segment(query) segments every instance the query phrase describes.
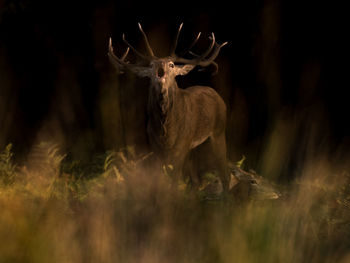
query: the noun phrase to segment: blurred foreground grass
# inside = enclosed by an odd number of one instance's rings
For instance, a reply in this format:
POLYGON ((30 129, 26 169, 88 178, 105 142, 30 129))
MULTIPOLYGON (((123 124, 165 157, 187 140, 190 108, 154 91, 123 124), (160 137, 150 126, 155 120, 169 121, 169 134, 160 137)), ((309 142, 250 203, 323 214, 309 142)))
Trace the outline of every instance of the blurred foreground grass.
POLYGON ((131 149, 119 152, 108 152, 104 155, 98 156, 88 165, 84 165, 59 152, 58 146, 48 143, 41 143, 32 151, 25 166, 16 166, 12 160, 11 144, 0 152, 0 262, 139 262, 350 262, 350 176, 343 168, 335 169, 323 158, 309 162, 304 168, 297 181, 284 187, 286 191, 280 200, 239 203, 227 201, 204 202, 185 191, 171 188, 167 176, 153 174, 152 170, 140 169, 138 163, 140 159, 131 149))

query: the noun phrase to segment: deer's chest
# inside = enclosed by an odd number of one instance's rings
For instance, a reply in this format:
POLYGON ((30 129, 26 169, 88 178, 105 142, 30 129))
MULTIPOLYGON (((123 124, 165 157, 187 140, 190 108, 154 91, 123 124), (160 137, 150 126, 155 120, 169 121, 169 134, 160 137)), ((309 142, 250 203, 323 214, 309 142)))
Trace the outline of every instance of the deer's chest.
POLYGON ((166 150, 167 149, 171 149, 184 144, 184 141, 187 141, 188 132, 181 121, 174 122, 171 120, 166 120, 160 121, 150 120, 148 123, 147 131, 150 142, 155 147, 166 150))

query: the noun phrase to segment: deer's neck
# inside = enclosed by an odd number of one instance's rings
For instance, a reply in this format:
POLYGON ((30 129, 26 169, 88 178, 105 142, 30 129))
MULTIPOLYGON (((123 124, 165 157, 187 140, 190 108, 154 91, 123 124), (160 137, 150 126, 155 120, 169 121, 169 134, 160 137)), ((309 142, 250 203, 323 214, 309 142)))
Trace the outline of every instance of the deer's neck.
POLYGON ((156 133, 165 137, 168 133, 168 128, 171 124, 177 107, 178 107, 178 98, 180 91, 176 83, 176 82, 170 86, 166 89, 156 88, 151 85, 148 106, 149 124, 151 129, 156 133))

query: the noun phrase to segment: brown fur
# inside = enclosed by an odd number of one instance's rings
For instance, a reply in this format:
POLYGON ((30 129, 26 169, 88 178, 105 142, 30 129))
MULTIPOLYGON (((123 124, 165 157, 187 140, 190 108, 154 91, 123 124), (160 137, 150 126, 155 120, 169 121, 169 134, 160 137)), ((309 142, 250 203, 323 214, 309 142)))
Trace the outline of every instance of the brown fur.
MULTIPOLYGON (((139 28, 144 37, 148 55, 141 54, 130 45, 123 36, 123 40, 129 47, 121 59, 114 55, 111 38, 109 45, 109 57, 114 66, 120 71, 129 70, 141 77, 148 77, 151 81, 148 102, 148 117, 147 134, 152 150, 160 160, 162 165, 173 167, 173 174, 175 179, 181 178, 185 161, 191 151, 205 142, 210 146, 206 148, 218 171, 225 191, 229 189, 229 175, 226 169, 226 142, 225 138, 226 116, 226 107, 223 100, 213 88, 201 86, 194 86, 183 90, 178 88, 175 78, 179 75, 185 75, 196 66, 206 67, 213 64, 217 70, 217 65, 214 61, 220 50, 227 42, 220 45, 216 43, 214 34, 209 38, 213 41, 207 51, 203 54, 192 59, 179 58, 175 55, 176 45, 183 24, 180 25, 171 57, 157 58, 154 54, 140 23, 139 28), (149 62, 145 67, 140 64, 131 64, 125 61, 128 54, 129 49, 133 50, 141 59, 149 62), (174 62, 183 64, 175 66, 174 62)), ((198 176, 192 173, 191 179, 194 185, 198 184, 199 180, 198 176)), ((195 44, 201 34, 199 34, 191 46, 195 44)))

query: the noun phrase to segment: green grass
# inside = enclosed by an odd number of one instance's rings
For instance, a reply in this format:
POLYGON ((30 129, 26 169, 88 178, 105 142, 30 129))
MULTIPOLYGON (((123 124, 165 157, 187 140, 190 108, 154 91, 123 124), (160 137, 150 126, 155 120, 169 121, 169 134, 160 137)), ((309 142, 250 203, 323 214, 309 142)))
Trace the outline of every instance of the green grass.
POLYGON ((169 178, 165 175, 153 173, 141 165, 142 156, 137 156, 131 148, 118 152, 111 151, 95 157, 89 164, 75 160, 68 154, 60 153, 58 146, 48 143, 41 143, 34 148, 25 166, 16 166, 12 159, 11 144, 1 151, 0 160, 0 262, 173 262, 350 262, 350 176, 345 170, 332 168, 326 159, 315 160, 306 165, 295 183, 284 187, 288 190, 280 200, 239 204, 229 201, 204 202, 189 193, 182 187, 178 189, 171 186, 169 178))

